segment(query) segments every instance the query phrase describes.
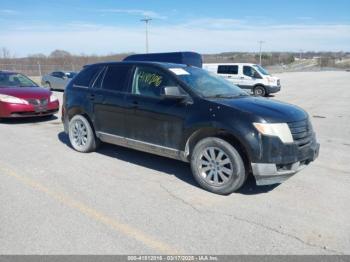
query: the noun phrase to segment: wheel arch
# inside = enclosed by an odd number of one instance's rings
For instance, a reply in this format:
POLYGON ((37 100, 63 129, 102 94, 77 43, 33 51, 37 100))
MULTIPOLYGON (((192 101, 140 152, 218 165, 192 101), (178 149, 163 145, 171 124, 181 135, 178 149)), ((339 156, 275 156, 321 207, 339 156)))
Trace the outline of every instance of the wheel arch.
POLYGON ((94 124, 91 117, 89 115, 85 110, 79 107, 73 107, 69 109, 67 115, 67 119, 68 123, 75 115, 81 115, 85 117, 91 126, 96 136, 96 134, 94 124))
POLYGON ((254 89, 257 87, 261 87, 265 89, 266 91, 266 86, 265 85, 261 83, 258 83, 254 85, 253 88, 254 89))
POLYGON ((211 127, 202 128, 198 129, 191 134, 186 141, 185 148, 185 158, 190 159, 193 152, 194 148, 199 141, 205 138, 210 137, 215 137, 220 138, 230 143, 241 154, 246 170, 251 170, 249 151, 246 145, 242 141, 239 137, 224 129, 211 127))

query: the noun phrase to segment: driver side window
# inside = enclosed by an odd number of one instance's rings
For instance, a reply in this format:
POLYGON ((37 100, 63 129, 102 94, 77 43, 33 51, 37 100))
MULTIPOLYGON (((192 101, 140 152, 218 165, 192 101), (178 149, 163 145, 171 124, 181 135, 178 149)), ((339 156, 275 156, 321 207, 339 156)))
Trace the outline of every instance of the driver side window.
POLYGON ((260 79, 261 77, 259 73, 253 68, 250 66, 244 66, 243 69, 243 73, 244 75, 249 77, 254 78, 260 79))
POLYGON ((175 82, 168 76, 159 70, 151 67, 142 66, 136 68, 133 76, 132 93, 134 94, 151 97, 160 98, 161 96, 161 91, 163 87, 170 86, 176 86, 175 82))

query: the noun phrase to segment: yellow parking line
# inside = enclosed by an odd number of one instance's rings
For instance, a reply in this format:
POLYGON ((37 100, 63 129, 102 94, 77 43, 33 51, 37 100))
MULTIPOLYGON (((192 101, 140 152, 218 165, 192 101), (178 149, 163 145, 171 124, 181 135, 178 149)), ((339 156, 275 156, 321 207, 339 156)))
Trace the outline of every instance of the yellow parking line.
POLYGON ((122 233, 127 236, 133 238, 151 248, 159 252, 166 254, 179 254, 180 252, 174 249, 168 245, 157 240, 149 236, 137 229, 127 224, 122 223, 117 220, 106 215, 82 203, 60 193, 51 190, 42 184, 36 181, 24 176, 19 175, 13 171, 4 167, 1 163, 0 171, 6 175, 14 178, 23 184, 32 188, 47 195, 65 205, 76 210, 89 217, 109 227, 115 231, 122 233))

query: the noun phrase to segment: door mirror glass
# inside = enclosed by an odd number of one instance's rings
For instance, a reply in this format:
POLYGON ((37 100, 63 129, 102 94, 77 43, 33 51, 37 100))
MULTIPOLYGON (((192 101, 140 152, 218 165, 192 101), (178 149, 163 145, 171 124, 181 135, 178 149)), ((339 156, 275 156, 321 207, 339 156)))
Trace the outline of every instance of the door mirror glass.
POLYGON ((253 76, 252 77, 257 79, 261 79, 262 78, 260 74, 256 71, 254 69, 253 76))
POLYGON ((182 100, 188 97, 188 95, 177 86, 166 86, 162 88, 161 93, 162 98, 169 99, 178 100, 182 100))

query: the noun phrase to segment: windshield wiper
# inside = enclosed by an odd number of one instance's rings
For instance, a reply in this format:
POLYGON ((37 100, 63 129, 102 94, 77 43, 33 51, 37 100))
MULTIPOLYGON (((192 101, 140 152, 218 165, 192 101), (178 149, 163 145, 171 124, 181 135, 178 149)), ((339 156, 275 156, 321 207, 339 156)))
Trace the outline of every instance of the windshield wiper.
POLYGON ((206 98, 232 98, 233 96, 234 95, 216 94, 218 95, 206 96, 206 98))
POLYGON ((249 96, 246 94, 240 93, 242 94, 233 95, 223 94, 219 94, 211 96, 206 96, 206 98, 233 98, 245 96, 249 96))

